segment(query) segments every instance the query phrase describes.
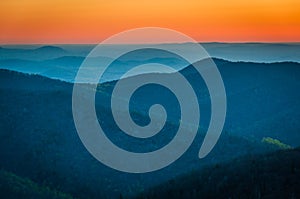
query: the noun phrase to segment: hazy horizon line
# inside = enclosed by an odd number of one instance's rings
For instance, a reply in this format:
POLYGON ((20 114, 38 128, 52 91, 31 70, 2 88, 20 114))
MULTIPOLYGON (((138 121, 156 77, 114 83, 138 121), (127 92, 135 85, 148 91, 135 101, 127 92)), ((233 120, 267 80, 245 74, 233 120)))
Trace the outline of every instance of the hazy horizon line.
MULTIPOLYGON (((101 42, 97 43, 0 43, 0 46, 19 46, 34 45, 38 45, 42 46, 49 45, 49 46, 54 45, 97 45, 101 43, 101 42)), ((264 42, 256 41, 258 42, 253 41, 239 42, 221 42, 215 41, 217 42, 212 41, 210 42, 198 42, 196 43, 203 44, 300 44, 300 41, 290 42, 264 42)), ((171 42, 169 43, 113 43, 109 44, 109 43, 103 45, 153 45, 178 44, 185 44, 194 43, 192 42, 171 42)))

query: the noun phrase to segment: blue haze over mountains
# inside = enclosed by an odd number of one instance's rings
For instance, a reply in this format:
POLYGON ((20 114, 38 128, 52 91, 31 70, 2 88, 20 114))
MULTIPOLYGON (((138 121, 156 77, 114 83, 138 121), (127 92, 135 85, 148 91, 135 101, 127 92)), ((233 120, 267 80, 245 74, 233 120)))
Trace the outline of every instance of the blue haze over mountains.
MULTIPOLYGON (((79 67, 85 58, 96 45, 54 45, 50 46, 28 45, 14 45, 0 47, 0 68, 32 74, 39 74, 50 78, 59 79, 64 81, 73 82, 79 67)), ((300 62, 300 44, 296 43, 228 43, 206 43, 201 44, 211 57, 237 62, 237 61, 261 63, 284 62, 284 61, 295 62, 300 62)), ((107 71, 107 75, 100 80, 104 82, 117 79, 117 77, 125 72, 124 67, 127 63, 125 61, 109 71, 107 71)), ((171 64, 174 68, 178 70, 182 69, 182 64, 178 64, 177 61, 172 58, 166 57, 158 57, 163 64, 171 64)), ((186 43, 187 44, 168 44, 152 45, 155 46, 159 46, 170 45, 175 48, 179 48, 188 52, 190 44, 186 43)), ((127 45, 111 45, 111 50, 127 49, 127 45)), ((103 59, 102 56, 90 59, 96 63, 103 59)), ((103 58, 110 60, 110 57, 105 57, 103 58)), ((147 60, 142 61, 147 62, 147 60)))

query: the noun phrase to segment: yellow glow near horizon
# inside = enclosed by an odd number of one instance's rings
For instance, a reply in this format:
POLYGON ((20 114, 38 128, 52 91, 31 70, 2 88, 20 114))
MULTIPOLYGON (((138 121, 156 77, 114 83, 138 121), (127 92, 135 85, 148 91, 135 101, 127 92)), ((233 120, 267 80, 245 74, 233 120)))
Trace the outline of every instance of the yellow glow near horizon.
POLYGON ((206 42, 212 41, 229 42, 249 42, 253 41, 276 42, 300 42, 300 1, 296 0, 252 0, 251 2, 232 0, 216 0, 212 1, 192 0, 153 0, 149 1, 143 0, 113 0, 109 1, 99 0, 84 0, 86 1, 70 0, 4 0, 0 2, 0 43, 4 44, 17 43, 96 43, 101 41, 111 35, 127 29, 149 26, 156 26, 174 29, 182 32, 192 37, 196 40, 206 42))

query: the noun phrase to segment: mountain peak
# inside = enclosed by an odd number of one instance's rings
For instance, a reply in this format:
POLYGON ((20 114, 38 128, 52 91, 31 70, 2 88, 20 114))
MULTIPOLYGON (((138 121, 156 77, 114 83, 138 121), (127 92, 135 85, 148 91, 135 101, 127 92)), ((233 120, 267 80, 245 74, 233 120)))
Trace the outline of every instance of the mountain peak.
POLYGON ((62 48, 56 46, 52 46, 48 45, 47 46, 43 46, 35 49, 36 50, 42 50, 57 51, 64 52, 66 51, 62 48))

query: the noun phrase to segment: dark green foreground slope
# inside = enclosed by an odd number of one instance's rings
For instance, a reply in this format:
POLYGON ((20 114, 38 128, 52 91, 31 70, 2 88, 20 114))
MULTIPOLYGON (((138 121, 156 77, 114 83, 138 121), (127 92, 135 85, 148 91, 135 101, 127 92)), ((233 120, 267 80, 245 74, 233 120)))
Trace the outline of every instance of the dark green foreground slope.
POLYGON ((218 164, 199 171, 195 171, 183 176, 176 178, 149 190, 139 195, 137 198, 190 198, 188 199, 197 198, 300 198, 300 148, 295 149, 279 151, 267 155, 251 156, 236 159, 225 164, 218 164))
MULTIPOLYGON (((136 198, 300 198, 300 148, 296 149, 278 151, 267 155, 249 156, 237 159, 225 164, 217 164, 198 171, 194 171, 187 175, 182 176, 169 181, 169 182, 148 190, 136 198)), ((12 173, 0 170, 0 196, 6 198, 22 198, 67 199, 72 198, 72 196, 33 182, 29 179, 20 177, 12 173)))
POLYGON ((14 174, 13 173, 2 170, 0 170, 0 196, 1 198, 12 199, 16 199, 16 198, 20 199, 24 198, 39 199, 70 199, 74 198, 69 195, 50 188, 49 187, 40 185, 34 182, 27 178, 23 178, 14 174))

